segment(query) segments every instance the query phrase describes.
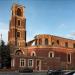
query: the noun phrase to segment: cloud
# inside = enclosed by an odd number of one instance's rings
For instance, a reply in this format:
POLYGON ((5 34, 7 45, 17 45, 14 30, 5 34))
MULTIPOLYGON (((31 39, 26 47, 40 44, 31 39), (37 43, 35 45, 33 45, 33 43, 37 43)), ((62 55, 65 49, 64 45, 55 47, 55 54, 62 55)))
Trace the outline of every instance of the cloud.
POLYGON ((75 32, 72 32, 72 33, 64 35, 63 37, 73 39, 75 39, 75 32))
POLYGON ((75 32, 73 32, 69 35, 74 36, 75 36, 75 32))

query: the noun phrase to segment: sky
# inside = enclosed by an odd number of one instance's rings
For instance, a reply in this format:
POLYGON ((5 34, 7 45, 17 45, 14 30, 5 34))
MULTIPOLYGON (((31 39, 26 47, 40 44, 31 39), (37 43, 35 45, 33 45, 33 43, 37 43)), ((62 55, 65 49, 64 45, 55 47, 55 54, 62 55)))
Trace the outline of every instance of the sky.
POLYGON ((21 4, 25 6, 25 10, 24 14, 26 18, 26 23, 27 37, 27 41, 32 40, 36 35, 41 34, 47 34, 59 36, 67 38, 75 39, 75 0, 0 0, 0 35, 2 32, 2 38, 7 44, 8 40, 8 36, 9 26, 9 22, 11 15, 11 8, 14 3, 16 3, 21 4))

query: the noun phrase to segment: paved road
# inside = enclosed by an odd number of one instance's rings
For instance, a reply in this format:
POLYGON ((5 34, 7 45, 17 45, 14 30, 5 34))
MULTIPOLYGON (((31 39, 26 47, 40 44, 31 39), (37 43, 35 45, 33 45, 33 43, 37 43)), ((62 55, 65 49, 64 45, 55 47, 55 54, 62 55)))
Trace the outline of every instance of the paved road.
POLYGON ((31 74, 25 73, 26 74, 23 73, 18 74, 21 75, 48 75, 45 73, 29 73, 31 74))
POLYGON ((11 72, 0 72, 0 75, 47 75, 47 73, 45 72, 40 72, 28 73, 23 73, 11 72))
POLYGON ((36 72, 34 73, 29 73, 31 74, 25 73, 27 74, 21 73, 18 75, 47 75, 47 73, 43 72, 39 73, 41 72, 36 72))

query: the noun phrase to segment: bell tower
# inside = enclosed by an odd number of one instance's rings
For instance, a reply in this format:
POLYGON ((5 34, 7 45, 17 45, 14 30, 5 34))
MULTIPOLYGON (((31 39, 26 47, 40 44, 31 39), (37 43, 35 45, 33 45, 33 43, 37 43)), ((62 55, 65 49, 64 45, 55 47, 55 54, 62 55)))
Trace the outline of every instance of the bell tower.
POLYGON ((18 47, 25 47, 26 45, 26 19, 24 15, 24 6, 16 4, 14 4, 11 9, 11 14, 12 12, 11 16, 9 28, 8 37, 8 43, 9 43, 18 47))

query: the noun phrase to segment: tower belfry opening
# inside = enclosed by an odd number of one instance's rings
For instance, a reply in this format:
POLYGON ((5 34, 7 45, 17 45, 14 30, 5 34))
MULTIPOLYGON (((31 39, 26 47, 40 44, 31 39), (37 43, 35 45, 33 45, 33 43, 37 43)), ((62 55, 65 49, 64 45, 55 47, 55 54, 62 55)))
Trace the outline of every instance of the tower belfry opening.
POLYGON ((20 16, 21 16, 21 9, 19 7, 17 10, 17 15, 20 16))

